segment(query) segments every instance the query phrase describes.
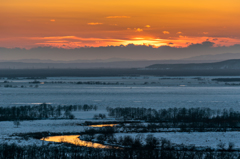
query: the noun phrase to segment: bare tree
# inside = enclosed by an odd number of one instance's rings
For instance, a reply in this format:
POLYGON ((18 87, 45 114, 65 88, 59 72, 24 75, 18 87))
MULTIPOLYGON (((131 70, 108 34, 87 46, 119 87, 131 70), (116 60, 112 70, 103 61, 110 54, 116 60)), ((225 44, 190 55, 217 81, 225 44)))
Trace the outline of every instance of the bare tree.
POLYGON ((19 124, 20 126, 20 122, 17 118, 16 120, 13 121, 15 122, 13 122, 16 127, 18 128, 19 124))

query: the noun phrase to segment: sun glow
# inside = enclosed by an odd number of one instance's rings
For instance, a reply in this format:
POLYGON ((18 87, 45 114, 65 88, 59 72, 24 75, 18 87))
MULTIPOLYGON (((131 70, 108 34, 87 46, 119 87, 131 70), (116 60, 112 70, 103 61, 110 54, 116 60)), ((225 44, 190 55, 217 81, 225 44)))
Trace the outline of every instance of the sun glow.
MULTIPOLYGON (((33 42, 35 43, 31 46, 43 46, 54 47, 70 49, 74 48, 85 47, 92 47, 113 46, 117 46, 124 45, 125 46, 129 44, 139 45, 143 45, 155 47, 167 46, 176 47, 186 47, 192 44, 202 43, 202 42, 206 41, 210 41, 214 43, 214 46, 229 46, 240 43, 240 39, 233 38, 219 37, 218 38, 214 37, 210 37, 206 36, 202 37, 191 37, 179 35, 178 37, 172 37, 167 39, 150 37, 138 36, 130 38, 122 39, 99 38, 86 38, 74 36, 61 36, 39 37, 29 37, 22 38, 22 40, 27 41, 33 42)), ((0 42, 5 40, 0 38, 0 42)), ((13 39, 8 39, 8 41, 11 41, 15 39, 13 39)), ((6 38, 5 41, 6 43, 6 38)))
POLYGON ((14 47, 29 48, 46 45, 52 46, 63 47, 67 45, 70 47, 91 46, 125 45, 129 43, 140 45, 144 44, 149 45, 159 46, 171 44, 171 46, 183 47, 187 46, 186 42, 191 44, 206 38, 204 37, 222 39, 220 38, 231 39, 223 42, 215 41, 217 46, 218 44, 227 46, 235 44, 239 44, 240 34, 239 30, 240 24, 239 18, 240 16, 240 0, 213 0, 209 1, 205 0, 188 0, 178 1, 180 0, 165 1, 151 0, 147 2, 142 0, 135 0, 129 1, 125 0, 119 1, 113 1, 107 0, 101 1, 97 0, 83 1, 69 0, 68 2, 61 0, 46 0, 38 1, 22 0, 21 2, 16 0, 10 1, 2 1, 0 7, 0 36, 0 47, 14 47), (37 37, 62 37, 65 35, 71 35, 75 37, 102 39, 102 40, 83 42, 86 41, 72 38, 61 46, 58 42, 47 42, 43 40, 34 40, 30 41, 29 39, 37 37), (147 37, 153 37, 153 39, 132 39, 132 37, 147 37), (179 37, 179 35, 186 36, 189 40, 179 37), (163 39, 159 41, 156 39, 163 39))

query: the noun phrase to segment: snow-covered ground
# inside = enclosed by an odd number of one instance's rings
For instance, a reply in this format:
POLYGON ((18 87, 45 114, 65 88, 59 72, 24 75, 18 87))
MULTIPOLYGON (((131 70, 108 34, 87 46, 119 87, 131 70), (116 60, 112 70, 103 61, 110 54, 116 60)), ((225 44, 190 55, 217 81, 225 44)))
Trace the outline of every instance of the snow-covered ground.
MULTIPOLYGON (((206 147, 217 148, 217 144, 221 143, 221 142, 226 144, 226 149, 228 146, 229 142, 231 142, 235 144, 235 149, 240 149, 240 132, 193 132, 189 133, 185 132, 171 132, 167 133, 142 133, 143 135, 143 137, 145 137, 149 134, 153 134, 155 137, 160 138, 165 138, 175 144, 194 145, 197 147, 206 147)), ((118 133, 120 134, 116 134, 115 133, 116 137, 128 135, 134 137, 136 137, 137 133, 118 133)))
POLYGON ((0 122, 0 143, 5 142, 10 143, 14 143, 22 145, 31 145, 35 143, 35 144, 40 145, 42 144, 42 141, 35 139, 30 138, 26 140, 20 137, 14 136, 10 136, 13 134, 23 133, 42 132, 46 132, 46 131, 59 133, 60 132, 64 133, 65 132, 79 132, 84 130, 84 126, 78 126, 75 124, 79 124, 83 122, 84 121, 78 120, 36 120, 32 121, 24 121, 20 122, 20 124, 18 128, 14 125, 12 121, 8 121, 0 122))
MULTIPOLYGON (((77 125, 84 122, 84 120, 38 120, 36 121, 22 121, 20 126, 17 129, 13 122, 8 121, 4 122, 0 122, 0 128, 1 126, 0 135, 0 143, 6 142, 7 143, 15 143, 19 145, 30 145, 34 144, 38 145, 47 144, 47 141, 44 142, 39 140, 30 138, 26 140, 20 137, 10 135, 17 133, 41 132, 47 131, 52 132, 58 132, 56 133, 62 132, 63 134, 69 132, 81 132, 88 127, 77 125)), ((193 132, 189 133, 181 132, 171 132, 167 133, 142 133, 145 137, 149 134, 153 134, 156 138, 165 138, 176 144, 180 144, 189 145, 193 144, 198 147, 199 146, 216 148, 220 142, 225 143, 227 148, 228 143, 231 142, 235 144, 235 148, 240 148, 240 132, 193 132)), ((138 133, 116 133, 116 137, 128 135, 135 137, 138 133)))
POLYGON ((68 82, 89 81, 114 82, 124 83, 124 85, 79 85, 70 83, 60 84, 39 84, 39 88, 30 87, 29 82, 34 80, 7 80, 11 83, 3 83, 4 79, 0 80, 0 106, 10 106, 31 105, 45 102, 54 105, 67 105, 90 104, 104 107, 149 107, 158 109, 172 107, 208 107, 213 109, 234 108, 235 110, 240 108, 240 86, 227 86, 222 82, 217 83, 210 80, 213 78, 220 78, 218 77, 204 77, 200 80, 193 77, 113 77, 71 78, 66 77, 52 78, 38 80, 42 82, 47 81, 59 81, 68 82), (19 86, 16 88, 5 88, 4 84, 9 84, 19 86), (21 88, 21 84, 27 87, 25 88, 21 88), (145 81, 149 84, 144 85, 145 81))
POLYGON ((14 134, 24 133, 45 132, 59 133, 80 132, 84 131, 84 129, 88 128, 85 126, 80 126, 80 124, 85 122, 86 120, 90 121, 94 119, 93 118, 94 114, 101 113, 106 113, 106 110, 99 110, 97 111, 83 111, 71 112, 75 115, 76 119, 70 120, 65 119, 59 120, 42 120, 24 121, 20 121, 20 123, 19 127, 16 127, 16 125, 14 125, 13 121, 1 121, 0 124, 0 143, 5 142, 10 143, 14 143, 22 145, 31 145, 34 143, 40 146, 43 142, 39 140, 30 138, 26 140, 20 137, 14 136, 10 136, 14 134))
MULTIPOLYGON (((75 119, 73 120, 46 120, 24 121, 20 122, 20 126, 18 128, 14 125, 12 121, 8 121, 0 122, 0 143, 6 142, 7 143, 15 143, 19 145, 30 145, 34 144, 39 145, 46 144, 50 143, 46 141, 45 142, 35 139, 30 138, 26 140, 20 137, 10 135, 18 133, 42 132, 46 132, 54 133, 59 133, 78 132, 82 132, 89 127, 78 125, 86 121, 84 120, 75 119)), ((145 137, 149 134, 153 134, 156 138, 165 138, 176 144, 180 144, 189 145, 193 144, 198 147, 199 146, 216 148, 220 142, 225 143, 227 148, 228 143, 232 141, 235 145, 235 148, 240 148, 240 132, 193 132, 189 133, 181 132, 171 132, 167 133, 142 133, 145 137)), ((133 137, 137 135, 137 133, 116 133, 116 137, 127 135, 133 136, 133 137)), ((90 117, 95 111, 85 113, 86 119, 91 119, 90 117)))
MULTIPOLYGON (((35 143, 39 145, 44 142, 34 139, 25 140, 15 136, 11 137, 12 134, 17 133, 42 132, 44 131, 55 132, 78 132, 83 131, 86 127, 76 125, 88 120, 92 120, 93 116, 100 113, 107 115, 106 107, 149 107, 157 109, 173 107, 208 107, 212 109, 234 108, 236 110, 240 110, 240 86, 226 86, 223 82, 217 83, 210 80, 218 77, 201 77, 203 80, 193 79, 196 77, 166 77, 160 77, 102 77, 90 78, 60 77, 58 78, 51 78, 40 80, 41 82, 48 81, 63 81, 67 82, 90 81, 115 82, 124 83, 124 85, 80 85, 68 83, 64 84, 39 84, 39 88, 30 87, 29 82, 34 81, 25 79, 19 80, 7 80, 11 83, 3 83, 6 79, 0 79, 0 106, 9 106, 32 105, 45 102, 54 105, 66 105, 85 104, 98 106, 98 111, 80 112, 73 112, 76 118, 73 120, 48 120, 26 121, 22 121, 17 129, 11 121, 0 122, 0 142, 15 143, 25 145, 35 143), (19 86, 16 88, 7 88, 3 86, 9 84, 19 86), (27 87, 21 89, 21 84, 27 87), (144 85, 145 81, 149 83, 144 85)), ((240 136, 239 132, 224 132, 188 133, 180 133, 154 133, 155 136, 160 138, 163 137, 168 139, 175 143, 179 144, 183 143, 187 145, 194 144, 197 146, 206 146, 215 147, 218 143, 222 142, 227 144, 231 142, 235 143, 236 148, 240 148, 240 136)))

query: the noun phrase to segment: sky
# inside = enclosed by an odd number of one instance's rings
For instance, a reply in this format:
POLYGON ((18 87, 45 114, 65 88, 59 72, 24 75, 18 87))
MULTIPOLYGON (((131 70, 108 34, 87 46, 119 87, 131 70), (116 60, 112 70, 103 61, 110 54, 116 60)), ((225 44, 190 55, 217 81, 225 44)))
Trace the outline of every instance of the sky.
POLYGON ((41 47, 54 47, 67 49, 71 49, 85 47, 101 47, 116 46, 132 44, 137 45, 150 45, 155 48, 165 46, 177 48, 187 48, 195 44, 201 44, 207 41, 212 43, 211 47, 230 47, 240 43, 240 0, 170 0, 166 1, 160 0, 100 0, 19 0, 0 0, 0 47, 9 49, 18 48, 30 49, 41 47))

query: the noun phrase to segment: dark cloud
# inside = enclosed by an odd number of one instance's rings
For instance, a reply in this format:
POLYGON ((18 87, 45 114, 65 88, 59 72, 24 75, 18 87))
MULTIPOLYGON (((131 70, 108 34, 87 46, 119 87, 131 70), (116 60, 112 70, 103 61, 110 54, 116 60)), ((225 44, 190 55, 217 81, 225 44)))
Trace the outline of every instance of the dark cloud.
POLYGON ((196 50, 201 49, 199 50, 204 49, 208 48, 213 47, 213 46, 215 43, 209 41, 205 41, 200 44, 192 44, 187 47, 190 48, 195 48, 196 50))

